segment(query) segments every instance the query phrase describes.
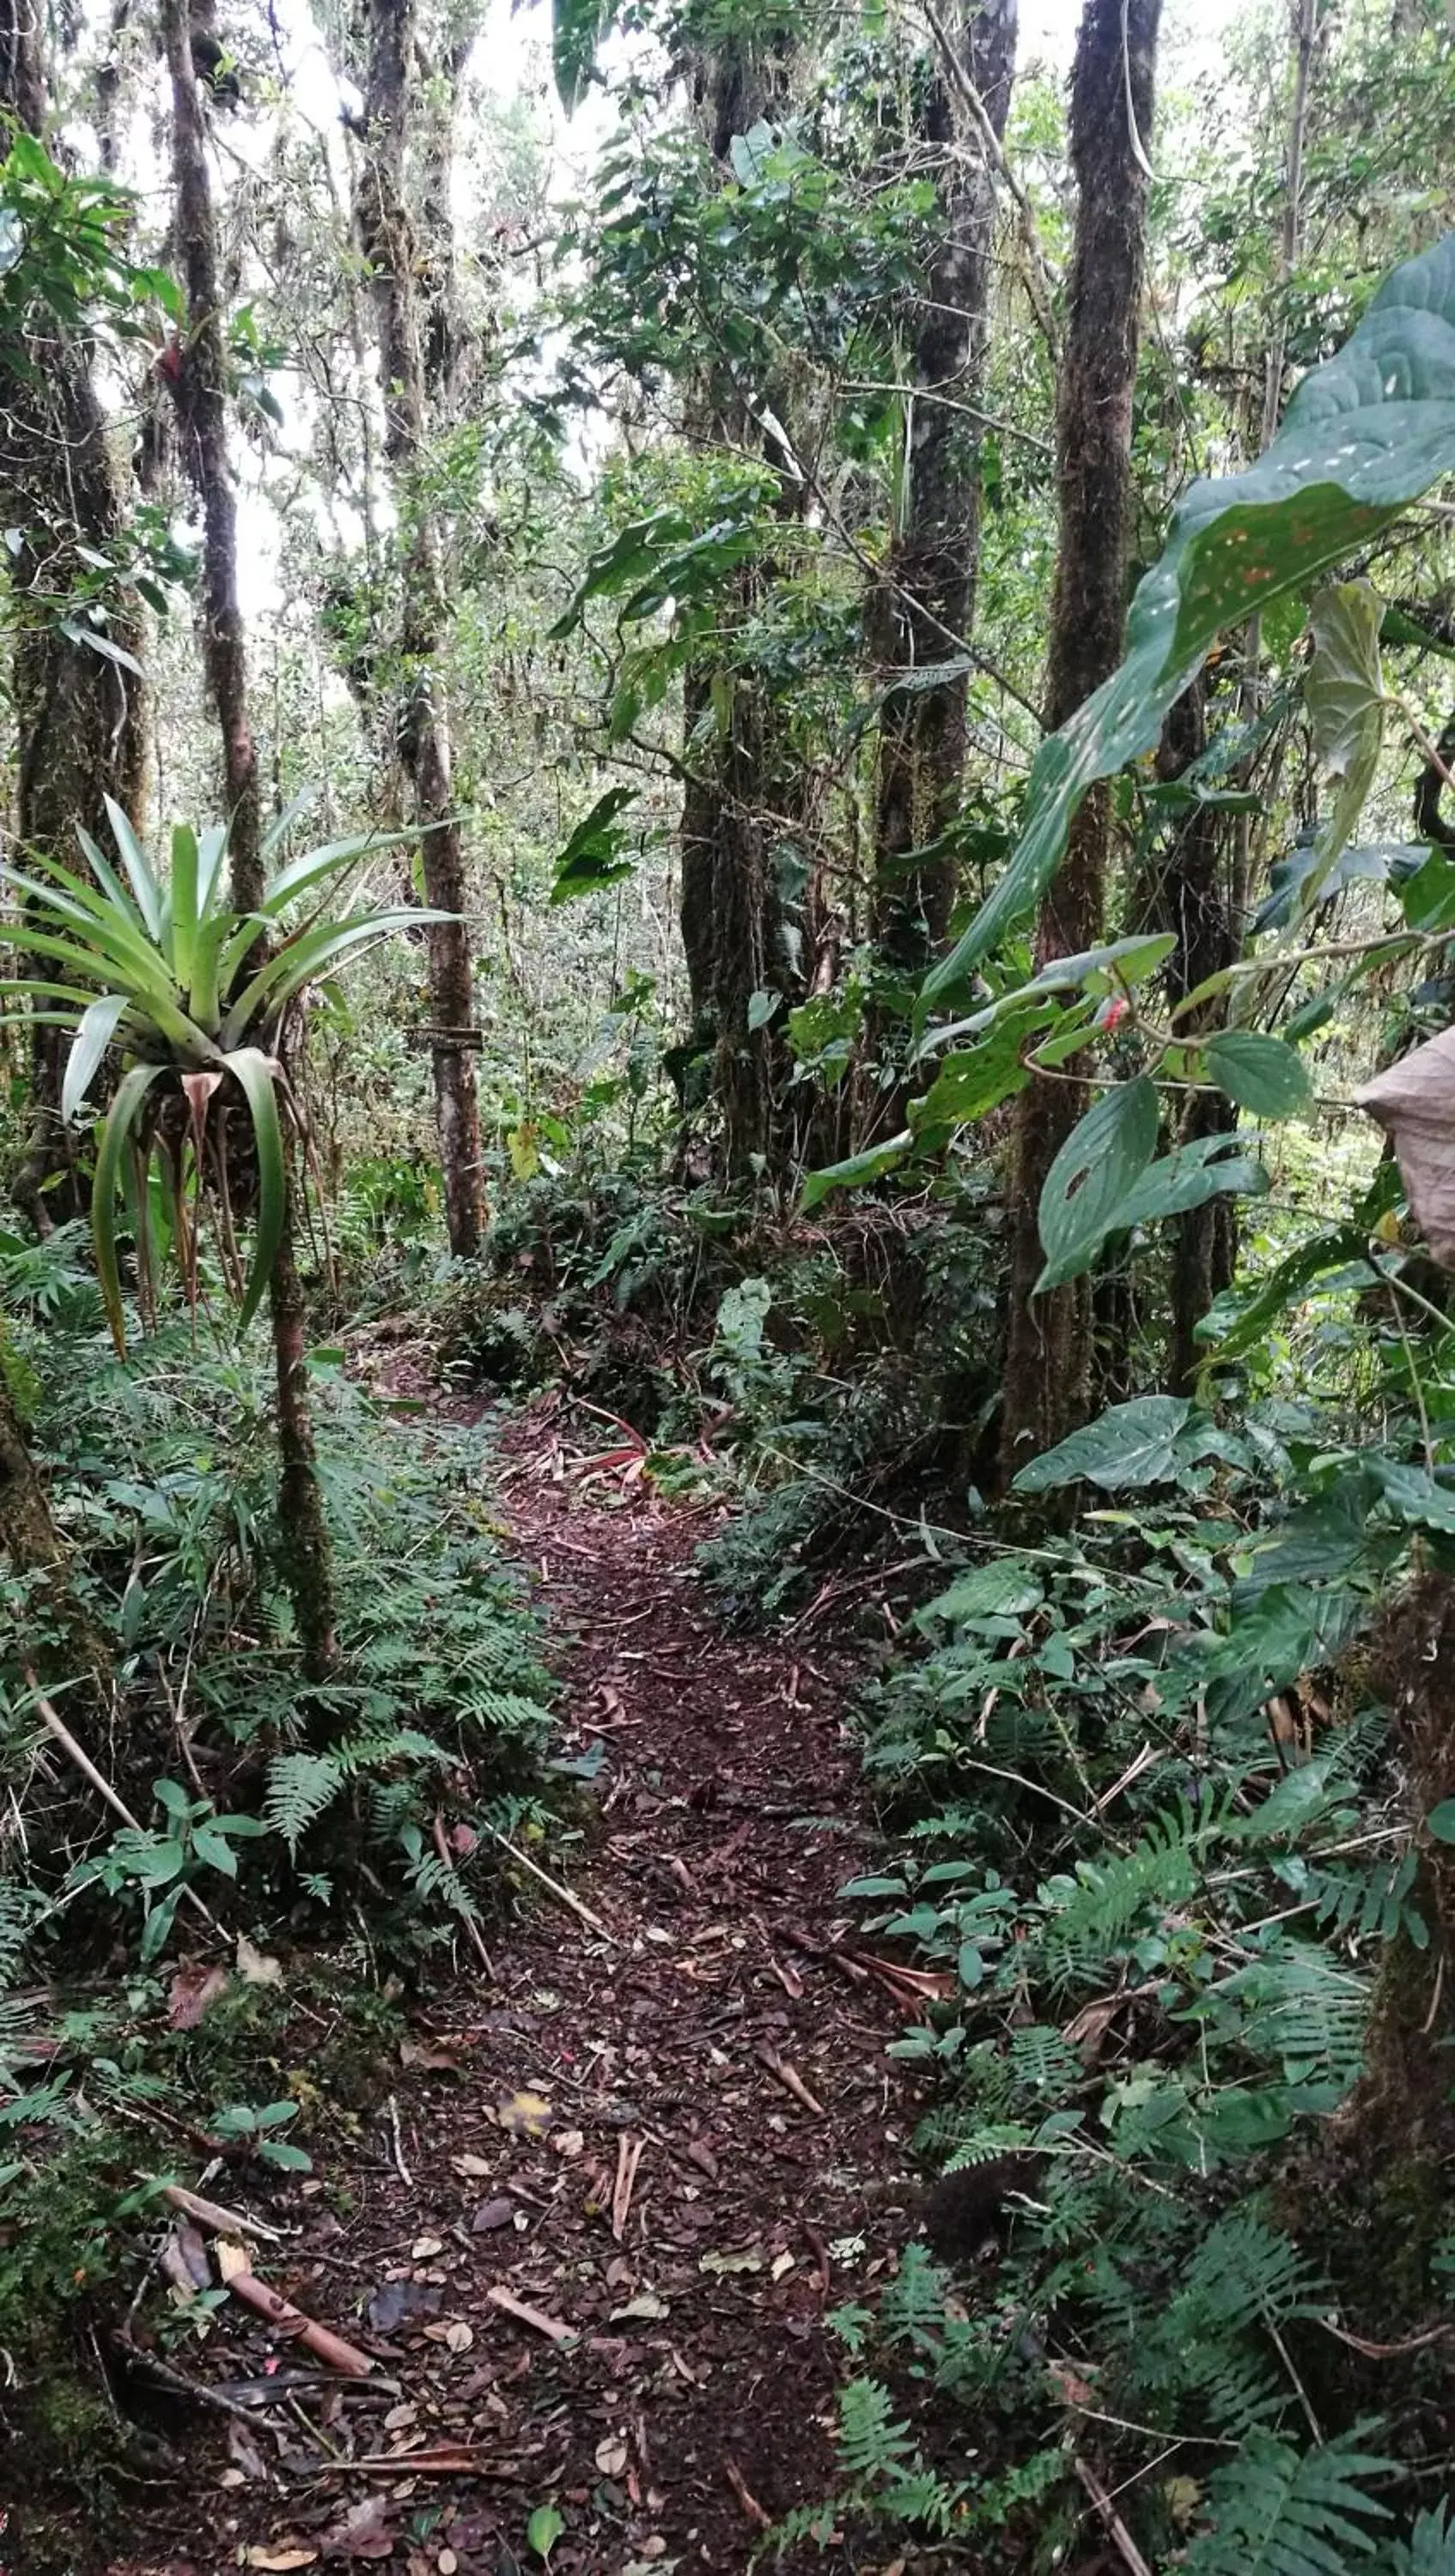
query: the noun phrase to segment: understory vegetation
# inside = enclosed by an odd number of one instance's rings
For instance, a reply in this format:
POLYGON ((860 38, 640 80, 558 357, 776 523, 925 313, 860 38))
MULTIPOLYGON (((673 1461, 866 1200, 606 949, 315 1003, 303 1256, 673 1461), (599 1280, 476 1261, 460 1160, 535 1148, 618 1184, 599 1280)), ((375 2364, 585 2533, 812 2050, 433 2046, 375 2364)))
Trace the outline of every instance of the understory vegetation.
POLYGON ((172 1, 54 18, 0 2, 0 572, 6 772, 0 1118, 0 2458, 125 2533, 124 2467, 160 2368, 226 2294, 153 2278, 165 2194, 228 2164, 283 2194, 388 2098, 412 1999, 477 1972, 594 1820, 591 1767, 557 1758, 548 1637, 499 1514, 502 1447, 529 1402, 568 1408, 639 1491, 702 1515, 695 1570, 725 1639, 763 1622, 847 1657, 875 1846, 840 1902, 902 2001, 925 2221, 873 2292, 835 2247, 836 2484, 744 2543, 744 2562, 1296 2576, 1455 2576, 1455 1310, 1455 248, 1448 167, 1455 43, 1443 4, 1194 10, 1101 0, 1018 29, 1013 0, 782 9, 775 0, 555 0, 553 14, 398 0, 309 13, 172 1))

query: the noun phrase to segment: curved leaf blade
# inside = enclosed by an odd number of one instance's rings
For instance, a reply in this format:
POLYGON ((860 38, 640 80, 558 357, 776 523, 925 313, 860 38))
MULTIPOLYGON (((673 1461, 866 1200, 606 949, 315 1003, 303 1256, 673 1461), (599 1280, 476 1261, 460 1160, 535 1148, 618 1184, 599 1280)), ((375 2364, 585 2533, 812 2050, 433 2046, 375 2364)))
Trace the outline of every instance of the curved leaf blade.
POLYGON ((257 1146, 259 1182, 253 1258, 239 1314, 239 1329, 244 1331, 256 1313, 269 1282, 282 1237, 286 1211, 287 1174, 273 1062, 257 1047, 242 1047, 227 1054, 228 1069, 237 1077, 247 1099, 257 1146))
POLYGON ((150 1090, 167 1068, 156 1064, 136 1065, 124 1075, 110 1109, 100 1126, 92 1198, 92 1228, 99 1283, 110 1329, 118 1355, 125 1357, 126 1341, 116 1240, 116 1204, 125 1156, 150 1090))
POLYGON ((1036 904, 1060 865, 1070 821, 1088 787, 1155 745, 1163 717, 1223 628, 1265 607, 1351 554, 1455 465, 1455 233, 1387 277, 1345 348, 1300 384, 1278 436, 1258 463, 1240 476, 1194 483, 1177 508, 1164 554, 1138 585, 1129 618, 1127 653, 1120 667, 1037 752, 1030 777, 1022 833, 1004 877, 922 988, 922 1008, 952 991, 1036 904))
POLYGON ((63 1079, 61 1105, 62 1124, 69 1124, 81 1104, 122 1019, 130 1006, 130 997, 125 994, 106 994, 91 1002, 81 1015, 63 1079))

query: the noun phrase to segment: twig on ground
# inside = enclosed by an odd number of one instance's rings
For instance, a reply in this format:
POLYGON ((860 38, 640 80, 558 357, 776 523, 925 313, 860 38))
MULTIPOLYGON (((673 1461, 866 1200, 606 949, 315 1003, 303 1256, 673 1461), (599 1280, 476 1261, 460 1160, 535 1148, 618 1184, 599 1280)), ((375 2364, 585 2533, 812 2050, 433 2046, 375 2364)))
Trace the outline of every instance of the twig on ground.
POLYGON ((414 2189, 414 2179, 404 2159, 399 2111, 397 2099, 392 2093, 387 2099, 386 2112, 389 2124, 392 2154, 395 2168, 406 2189, 414 2189))
POLYGON ((485 1823, 484 1830, 523 1868, 594 1932, 613 1946, 619 1946, 618 1938, 593 1911, 569 1889, 543 1869, 496 1828, 485 1823))
POLYGON ((755 2053, 761 2062, 780 2084, 813 2118, 826 2119, 828 2115, 824 2107, 810 2091, 794 2067, 766 2042, 758 2043, 755 2053))
POLYGON ((486 2291, 486 2299, 505 2314, 557 2345, 577 2340, 577 2330, 560 2320, 553 2318, 518 2298, 505 2285, 496 2284, 486 2291))
POLYGON ((1095 2474, 1083 2460, 1076 2456, 1072 2463, 1074 2471, 1103 2523, 1109 2538, 1132 2576, 1152 2576, 1152 2571, 1095 2474))
POLYGON ((233 2239, 259 2237, 275 2242, 283 2242, 283 2232, 269 2222, 237 2212, 203 2197, 181 2185, 172 2184, 164 2187, 161 2196, 169 2206, 220 2235, 233 2239))
POLYGON ((231 2295, 262 2318, 280 2335, 302 2344, 329 2367, 348 2377, 364 2377, 375 2371, 374 2359, 301 2311, 253 2273, 239 2247, 230 2249, 226 2242, 220 2250, 220 2268, 231 2295))
MULTIPOLYGON (((492 1984, 498 1981, 492 1959, 473 1914, 458 1906, 455 1911, 492 1984)), ((458 1880, 458 1873, 453 1856, 449 1850, 440 1813, 436 1810, 433 1821, 433 1836, 437 1853, 444 1867, 458 1880)))
POLYGON ((771 2528, 771 2517, 747 2486, 741 2471, 731 2459, 725 2459, 723 2465, 725 2479, 748 2519, 759 2529, 765 2531, 771 2528))
POLYGON ((622 2243, 631 2204, 636 2173, 646 2142, 644 2138, 633 2138, 623 2131, 618 2142, 618 2160, 611 2207, 611 2229, 615 2242, 622 2243))

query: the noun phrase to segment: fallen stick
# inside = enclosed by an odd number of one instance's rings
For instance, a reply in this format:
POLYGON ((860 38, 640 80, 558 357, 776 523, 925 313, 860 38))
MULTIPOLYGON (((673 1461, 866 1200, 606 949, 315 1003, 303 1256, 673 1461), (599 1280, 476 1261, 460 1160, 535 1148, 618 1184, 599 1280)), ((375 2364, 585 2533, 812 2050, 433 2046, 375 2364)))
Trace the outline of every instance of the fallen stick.
POLYGON ((725 2459, 723 2465, 725 2479, 747 2517, 758 2529, 766 2531, 771 2528, 771 2517, 749 2489, 741 2471, 731 2459, 725 2459))
MULTIPOLYGON (((497 1982, 492 1959, 474 1916, 461 1907, 455 1909, 491 1983, 497 1982)), ((433 1837, 438 1855, 443 1865, 454 1877, 459 1878, 455 1863, 448 1847, 440 1813, 436 1810, 433 1821, 433 1837)))
POLYGON ((613 2237, 618 2244, 622 2242, 630 2209, 636 2172, 646 2143, 644 2138, 631 2138, 625 2132, 619 2138, 617 2167, 611 2206, 611 2228, 613 2237))
POLYGON ((759 2043, 755 2052, 761 2062, 787 2092, 812 2116, 819 2119, 826 2119, 828 2115, 824 2107, 809 2090, 790 2062, 782 2058, 766 2043, 759 2043))
POLYGON ((573 1892, 539 1866, 503 1834, 486 1822, 483 1828, 513 1859, 593 1931, 613 1946, 619 1946, 618 1938, 573 1892))
POLYGON ((218 2234, 233 2239, 255 2236, 282 2243, 284 2233, 270 2223, 228 2209, 177 2184, 164 2186, 161 2196, 168 2205, 218 2234))
POLYGON ((302 2344, 331 2368, 346 2376, 361 2377, 373 2373, 374 2359, 308 2316, 257 2277, 249 2269, 240 2249, 223 2246, 220 2256, 220 2267, 230 2293, 271 2325, 281 2335, 302 2344), (228 2260, 230 2249, 235 2260, 228 2260))
POLYGON ((1074 2471, 1104 2524, 1108 2536, 1132 2576, 1152 2576, 1152 2571, 1117 2512, 1110 2498, 1089 2466, 1077 2456, 1072 2463, 1074 2471))
POLYGON ((552 2318, 518 2298, 504 2285, 494 2285, 485 2294, 488 2301, 513 2319, 557 2344, 577 2341, 576 2330, 558 2319, 552 2318))

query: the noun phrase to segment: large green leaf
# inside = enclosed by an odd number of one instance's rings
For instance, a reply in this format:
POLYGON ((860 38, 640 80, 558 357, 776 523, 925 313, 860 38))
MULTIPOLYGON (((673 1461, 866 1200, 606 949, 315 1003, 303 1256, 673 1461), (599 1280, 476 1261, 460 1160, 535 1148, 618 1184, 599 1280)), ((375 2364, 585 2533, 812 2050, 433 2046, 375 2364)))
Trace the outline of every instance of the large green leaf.
POLYGON ((902 1162, 913 1148, 914 1136, 906 1129, 888 1140, 835 1164, 808 1174, 803 1184, 800 1205, 804 1213, 810 1212, 832 1191, 839 1188, 861 1186, 883 1177, 902 1162))
POLYGON ((1332 806, 1321 822, 1315 843, 1316 863, 1302 900, 1305 908, 1312 902, 1353 834, 1378 769, 1386 706, 1379 651, 1383 604, 1370 583, 1360 580, 1326 586, 1309 606, 1314 648, 1305 681, 1305 695, 1315 752, 1323 772, 1336 788, 1332 806))
POLYGON ((161 890, 146 854, 127 815, 108 794, 104 801, 122 862, 146 930, 153 939, 160 940, 163 903, 161 890))
POLYGON ((1038 1224, 1046 1261, 1034 1289, 1038 1294, 1069 1281, 1088 1267, 1105 1237, 1121 1223, 1121 1209, 1155 1153, 1159 1120, 1158 1096, 1151 1078, 1143 1075, 1102 1092, 1061 1147, 1046 1178, 1039 1205, 1038 1224))
POLYGON ((1014 1490, 1033 1495, 1083 1479, 1111 1491, 1145 1486, 1172 1478, 1177 1469, 1177 1442, 1192 1410, 1189 1399, 1158 1395, 1138 1398, 1114 1407, 1023 1467, 1014 1478, 1014 1490))
POLYGON ((126 1342, 116 1242, 116 1204, 124 1158, 151 1088, 167 1069, 161 1064, 140 1064, 130 1069, 123 1077, 111 1107, 100 1126, 92 1196, 92 1226, 99 1284, 117 1353, 125 1356, 126 1342))
POLYGON ((1122 1204, 1117 1216, 1117 1230, 1150 1224, 1191 1211, 1219 1195, 1265 1196, 1270 1186, 1267 1172, 1256 1160, 1238 1151, 1235 1138, 1224 1133, 1193 1139, 1150 1164, 1122 1204))
POLYGON ((609 0, 552 0, 552 40, 553 66, 558 93, 568 116, 575 110, 594 70, 597 48, 610 22, 609 0))
POLYGON ((638 790, 620 785, 608 789, 578 822, 554 862, 550 900, 553 906, 608 886, 631 873, 634 862, 624 852, 628 835, 615 818, 636 799, 638 790))
POLYGON ((199 872, 199 849, 196 833, 189 824, 175 826, 172 835, 172 869, 167 895, 166 923, 170 928, 170 951, 174 977, 179 988, 190 997, 197 924, 199 872))
POLYGON ((1039 750, 1032 768, 1020 841, 1001 882, 923 987, 922 1007, 948 995, 1036 904, 1059 867, 1071 819, 1088 786, 1155 746, 1164 716, 1222 629, 1273 603, 1350 555, 1455 465, 1455 235, 1446 235, 1435 247, 1392 272, 1343 350, 1299 385, 1279 434, 1260 461, 1239 477, 1194 483, 1177 507, 1165 553, 1139 584, 1129 617, 1127 656, 1115 674, 1039 750))
POLYGON ((1207 1041, 1202 1054, 1208 1078, 1243 1108, 1255 1116, 1277 1120, 1291 1116, 1308 1105, 1311 1090, 1306 1070, 1296 1051, 1280 1039, 1258 1032, 1230 1028, 1216 1032, 1207 1041))
POLYGON ((356 917, 315 923, 284 944, 249 982, 227 1013, 222 1032, 224 1046, 230 1049, 243 1040, 261 1013, 275 1014, 306 984, 330 972, 346 956, 403 928, 426 926, 445 917, 424 907, 400 907, 356 917))

